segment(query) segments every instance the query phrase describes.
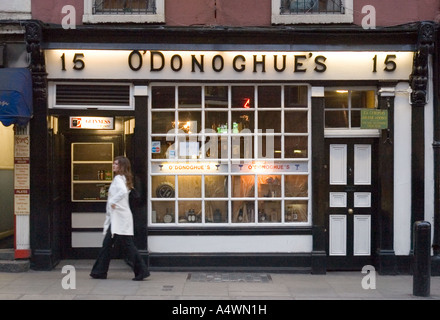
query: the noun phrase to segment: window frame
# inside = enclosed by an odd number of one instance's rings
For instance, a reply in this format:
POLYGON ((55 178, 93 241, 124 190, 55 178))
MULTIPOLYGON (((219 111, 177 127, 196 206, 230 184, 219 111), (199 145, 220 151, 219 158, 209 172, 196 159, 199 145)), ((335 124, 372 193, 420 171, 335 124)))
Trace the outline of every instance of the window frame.
POLYGON ((84 8, 83 23, 165 23, 165 0, 156 0, 156 14, 131 14, 127 15, 123 14, 93 14, 93 2, 96 0, 84 0, 84 8))
POLYGON ((344 2, 345 12, 340 14, 330 13, 327 14, 323 13, 299 14, 281 14, 280 10, 281 6, 281 0, 272 0, 272 19, 271 17, 272 24, 320 24, 343 23, 353 23, 354 19, 353 14, 353 0, 343 0, 344 2))

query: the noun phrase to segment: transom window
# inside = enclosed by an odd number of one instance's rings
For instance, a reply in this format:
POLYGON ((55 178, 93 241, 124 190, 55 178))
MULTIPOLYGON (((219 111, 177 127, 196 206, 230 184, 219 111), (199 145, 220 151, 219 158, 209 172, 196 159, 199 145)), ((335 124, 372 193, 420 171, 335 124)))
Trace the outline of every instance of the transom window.
POLYGON ((308 86, 301 85, 251 84, 209 84, 205 85, 185 84, 180 85, 152 84, 150 88, 149 124, 149 178, 150 223, 154 226, 211 226, 219 224, 233 226, 248 225, 255 226, 271 224, 288 225, 310 223, 309 203, 310 199, 310 118, 308 86))
POLYGON ((353 23, 353 0, 272 0, 272 23, 275 24, 313 24, 336 23, 353 23))
POLYGON ((84 0, 84 11, 83 22, 87 23, 161 23, 165 22, 165 0, 84 0))

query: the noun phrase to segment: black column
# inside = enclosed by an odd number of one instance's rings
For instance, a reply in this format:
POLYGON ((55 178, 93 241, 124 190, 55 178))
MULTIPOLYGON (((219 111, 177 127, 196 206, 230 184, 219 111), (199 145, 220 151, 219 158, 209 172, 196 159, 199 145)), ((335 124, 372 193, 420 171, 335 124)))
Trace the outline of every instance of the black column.
POLYGON ((378 216, 373 220, 378 227, 375 233, 377 249, 377 266, 379 274, 396 274, 396 262, 394 248, 394 155, 394 93, 385 91, 379 96, 379 108, 388 111, 388 129, 381 132, 381 136, 379 140, 378 151, 379 154, 378 173, 379 178, 378 183, 379 193, 378 191, 379 199, 378 216))
POLYGON ((30 68, 32 72, 33 90, 33 117, 30 122, 30 137, 31 141, 30 150, 30 227, 31 263, 31 268, 37 270, 51 270, 59 261, 59 255, 54 251, 56 235, 54 235, 54 225, 52 207, 52 182, 50 157, 51 147, 49 139, 47 120, 48 116, 47 85, 47 75, 45 69, 45 65, 44 54, 41 48, 42 34, 42 26, 37 22, 31 21, 25 25, 26 29, 25 37, 27 44, 27 50, 30 54, 31 59, 30 64, 30 68))
POLYGON ((311 260, 311 270, 312 274, 326 274, 326 261, 327 257, 326 248, 325 216, 325 201, 321 201, 329 196, 325 194, 325 182, 326 184, 324 162, 325 157, 324 128, 324 96, 312 97, 312 172, 312 202, 313 244, 313 248, 311 260))
POLYGON ((133 169, 135 176, 135 186, 141 195, 140 205, 135 215, 135 243, 148 266, 149 262, 148 241, 148 233, 147 229, 148 217, 147 213, 148 203, 147 199, 148 189, 148 168, 147 168, 148 152, 148 96, 144 95, 140 96, 135 96, 135 109, 134 154, 133 169))

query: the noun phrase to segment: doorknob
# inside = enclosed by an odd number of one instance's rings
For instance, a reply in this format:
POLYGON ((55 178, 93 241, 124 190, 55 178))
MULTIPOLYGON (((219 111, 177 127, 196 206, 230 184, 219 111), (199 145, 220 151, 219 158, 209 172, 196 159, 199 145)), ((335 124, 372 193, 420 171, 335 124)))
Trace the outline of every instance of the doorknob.
POLYGON ((354 212, 355 211, 351 208, 348 209, 348 214, 352 215, 354 212))

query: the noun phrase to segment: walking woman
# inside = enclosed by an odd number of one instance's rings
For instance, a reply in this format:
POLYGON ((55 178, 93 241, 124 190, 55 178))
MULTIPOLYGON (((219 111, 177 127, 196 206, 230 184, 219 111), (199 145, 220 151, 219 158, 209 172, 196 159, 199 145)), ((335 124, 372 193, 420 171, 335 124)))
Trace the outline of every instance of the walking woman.
POLYGON ((115 176, 109 188, 106 209, 106 217, 104 225, 104 233, 105 237, 97 259, 92 269, 90 276, 96 279, 106 279, 111 257, 112 248, 115 242, 119 241, 126 254, 130 264, 133 268, 135 276, 132 280, 137 281, 141 281, 150 275, 145 263, 136 248, 133 240, 134 230, 132 213, 129 204, 129 194, 133 188, 133 176, 131 170, 131 165, 129 159, 123 156, 115 157, 113 164, 113 171, 115 176))

